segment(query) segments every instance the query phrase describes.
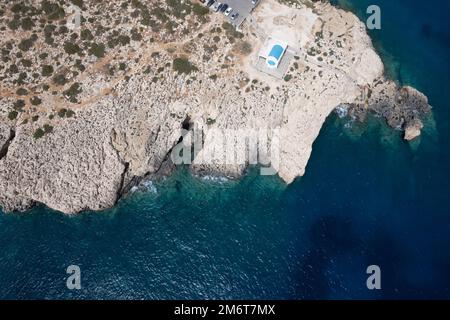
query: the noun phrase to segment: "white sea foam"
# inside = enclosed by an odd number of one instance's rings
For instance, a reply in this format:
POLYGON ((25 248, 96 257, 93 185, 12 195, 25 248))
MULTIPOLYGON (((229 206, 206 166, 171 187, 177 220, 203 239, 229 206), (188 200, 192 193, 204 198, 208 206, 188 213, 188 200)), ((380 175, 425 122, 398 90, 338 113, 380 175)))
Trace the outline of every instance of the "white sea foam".
POLYGON ((211 182, 220 183, 224 183, 229 181, 229 179, 225 177, 221 176, 213 176, 207 175, 202 177, 202 180, 211 182))
POLYGON ((342 119, 343 118, 347 117, 348 113, 348 105, 344 104, 341 104, 335 108, 335 112, 337 113, 338 117, 342 119))
POLYGON ((152 193, 157 194, 157 189, 153 182, 151 180, 142 182, 137 186, 133 186, 130 190, 131 193, 134 193, 139 191, 144 192, 148 192, 152 193))
POLYGON ((146 190, 146 191, 157 194, 157 189, 153 182, 150 180, 146 181, 145 180, 142 184, 142 185, 146 190))

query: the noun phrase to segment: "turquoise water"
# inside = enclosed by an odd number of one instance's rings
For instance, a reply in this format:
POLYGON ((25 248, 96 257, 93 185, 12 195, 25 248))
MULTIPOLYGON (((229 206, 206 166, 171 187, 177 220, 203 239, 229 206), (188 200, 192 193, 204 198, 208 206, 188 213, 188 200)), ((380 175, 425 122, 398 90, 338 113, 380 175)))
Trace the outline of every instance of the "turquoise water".
POLYGON ((276 177, 260 177, 255 169, 237 182, 214 182, 197 179, 182 169, 163 183, 152 186, 121 201, 116 208, 100 213, 87 213, 74 217, 67 217, 43 207, 36 208, 26 214, 0 215, 0 298, 113 298, 117 299, 140 298, 236 298, 291 298, 364 298, 450 298, 450 131, 448 126, 450 93, 449 87, 450 27, 446 16, 450 8, 449 1, 357 0, 342 3, 362 17, 368 4, 379 4, 382 9, 383 30, 371 32, 376 48, 381 52, 391 77, 426 92, 434 109, 434 119, 430 119, 419 142, 409 145, 401 140, 401 133, 387 128, 376 118, 363 125, 348 126, 348 120, 330 116, 315 144, 306 175, 287 187, 276 177), (366 289, 366 267, 373 264, 380 265, 382 273, 382 290, 373 292, 366 289), (81 266, 81 290, 71 291, 66 288, 66 267, 72 264, 81 266))

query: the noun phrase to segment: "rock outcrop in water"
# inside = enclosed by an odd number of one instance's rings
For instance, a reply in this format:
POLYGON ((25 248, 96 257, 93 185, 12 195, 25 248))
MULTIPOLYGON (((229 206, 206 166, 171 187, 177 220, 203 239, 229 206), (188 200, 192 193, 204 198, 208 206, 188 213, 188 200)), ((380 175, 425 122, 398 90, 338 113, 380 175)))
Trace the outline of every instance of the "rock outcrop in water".
POLYGON ((405 131, 405 139, 411 141, 419 136, 423 127, 422 118, 426 117, 431 111, 427 97, 423 94, 410 86, 400 87, 392 81, 388 81, 381 79, 372 85, 367 87, 360 100, 350 104, 350 115, 363 122, 368 112, 374 113, 386 119, 388 125, 393 128, 400 129, 405 131))
POLYGON ((26 210, 36 203, 42 203, 54 209, 67 213, 110 208, 130 188, 144 179, 169 174, 173 168, 170 158, 171 151, 184 137, 183 129, 196 128, 201 131, 203 145, 190 168, 198 174, 216 174, 237 177, 243 174, 249 162, 233 165, 213 162, 204 164, 197 160, 212 152, 221 143, 213 132, 218 129, 279 129, 280 151, 279 176, 288 183, 304 173, 314 142, 325 120, 335 107, 343 103, 351 105, 353 115, 363 118, 368 109, 382 115, 392 127, 406 129, 406 138, 411 139, 420 132, 421 117, 430 110, 426 97, 411 87, 400 88, 394 83, 383 79, 383 64, 373 48, 364 26, 353 14, 338 9, 328 4, 302 1, 296 9, 271 0, 263 0, 239 33, 220 15, 210 13, 194 1, 111 1, 92 4, 81 1, 65 1, 81 6, 83 18, 81 28, 73 31, 65 26, 69 10, 58 2, 37 0, 24 3, 1 4, 1 25, 7 28, 3 39, 0 114, 0 204, 5 211, 26 210), (254 63, 265 38, 275 32, 280 37, 286 37, 295 53, 284 79, 275 78, 254 69, 254 63))

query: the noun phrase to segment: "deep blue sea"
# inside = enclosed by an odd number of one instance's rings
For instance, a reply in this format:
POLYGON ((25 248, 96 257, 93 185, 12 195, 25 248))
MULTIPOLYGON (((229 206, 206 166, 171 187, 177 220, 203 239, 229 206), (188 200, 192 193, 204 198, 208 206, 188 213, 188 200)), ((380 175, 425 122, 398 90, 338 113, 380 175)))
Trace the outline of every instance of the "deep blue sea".
POLYGON ((370 33, 386 65, 388 75, 399 81, 416 87, 428 95, 434 111, 434 117, 429 119, 421 140, 410 145, 403 141, 401 132, 388 129, 380 120, 373 118, 364 125, 356 125, 333 114, 328 119, 317 141, 305 176, 287 187, 276 177, 260 177, 254 169, 238 182, 202 181, 181 169, 166 181, 149 187, 147 192, 137 192, 120 202, 116 208, 104 212, 68 217, 43 207, 36 208, 25 214, 0 214, 0 299, 66 298, 161 299, 300 299, 363 299, 450 298, 450 68, 448 60, 450 56, 450 0, 346 0, 339 3, 365 20, 367 5, 378 4, 382 11, 382 29, 370 33), (374 264, 380 266, 382 290, 369 291, 366 286, 366 267, 374 264), (81 290, 68 290, 66 286, 66 267, 79 264, 81 271, 81 290))

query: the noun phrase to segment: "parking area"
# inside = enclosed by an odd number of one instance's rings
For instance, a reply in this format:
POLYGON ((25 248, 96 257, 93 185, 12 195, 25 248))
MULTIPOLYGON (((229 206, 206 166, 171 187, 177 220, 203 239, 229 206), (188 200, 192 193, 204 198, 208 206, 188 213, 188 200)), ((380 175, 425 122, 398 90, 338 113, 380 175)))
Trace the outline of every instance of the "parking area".
MULTIPOLYGON (((233 9, 231 13, 227 17, 230 23, 237 28, 241 25, 244 20, 248 17, 254 8, 258 5, 261 0, 257 0, 255 4, 252 3, 252 0, 220 0, 215 2, 226 4, 233 9), (238 15, 233 20, 232 15, 238 12, 238 15)), ((214 6, 213 4, 210 8, 212 9, 214 6)), ((223 14, 222 12, 217 14, 223 14)))

